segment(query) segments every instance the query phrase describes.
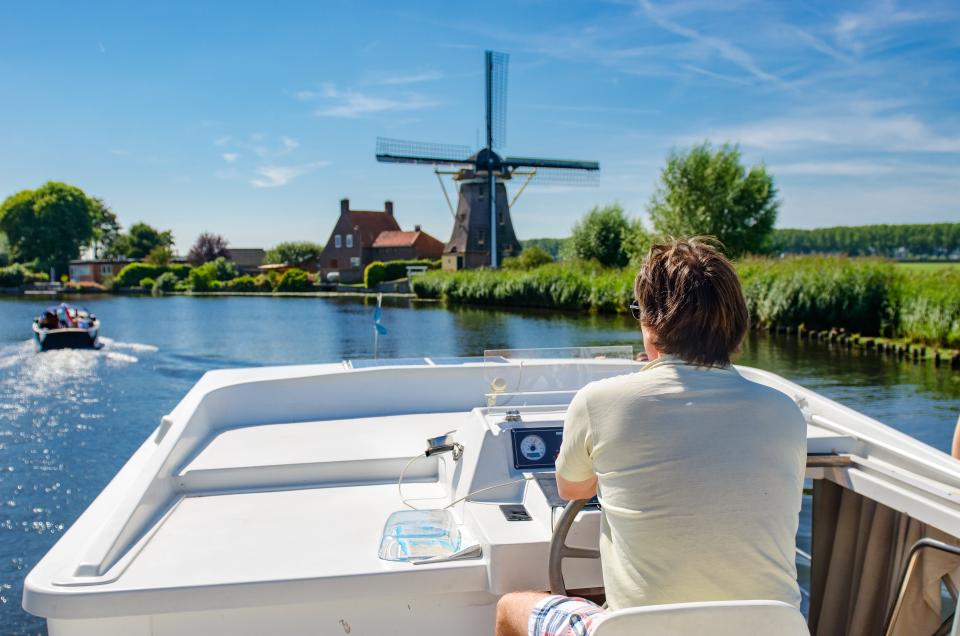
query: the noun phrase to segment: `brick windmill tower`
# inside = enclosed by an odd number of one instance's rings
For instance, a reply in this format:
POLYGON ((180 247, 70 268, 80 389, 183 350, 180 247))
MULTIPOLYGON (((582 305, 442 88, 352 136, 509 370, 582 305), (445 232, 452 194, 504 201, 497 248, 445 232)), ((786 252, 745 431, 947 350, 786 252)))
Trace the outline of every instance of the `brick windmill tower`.
POLYGON ((443 269, 450 270, 488 266, 496 269, 504 257, 520 254, 521 247, 513 228, 505 183, 515 175, 528 177, 517 196, 536 175, 551 175, 555 181, 562 173, 594 173, 599 170, 598 162, 524 157, 503 157, 495 151, 505 146, 506 126, 506 96, 508 55, 487 50, 485 54, 485 147, 475 152, 465 146, 404 141, 378 137, 376 155, 377 161, 433 165, 437 175, 450 174, 458 185, 459 198, 455 213, 448 199, 454 218, 454 228, 443 252, 443 269), (436 168, 442 165, 458 166, 454 172, 442 172, 436 168))

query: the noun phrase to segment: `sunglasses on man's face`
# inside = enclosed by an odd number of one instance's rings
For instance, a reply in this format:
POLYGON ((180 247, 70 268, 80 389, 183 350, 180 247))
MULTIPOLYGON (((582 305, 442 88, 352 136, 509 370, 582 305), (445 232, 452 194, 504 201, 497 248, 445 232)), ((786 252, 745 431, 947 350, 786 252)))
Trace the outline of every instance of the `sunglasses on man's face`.
POLYGON ((628 305, 632 315, 636 320, 640 320, 641 316, 640 307, 639 302, 635 300, 628 305))

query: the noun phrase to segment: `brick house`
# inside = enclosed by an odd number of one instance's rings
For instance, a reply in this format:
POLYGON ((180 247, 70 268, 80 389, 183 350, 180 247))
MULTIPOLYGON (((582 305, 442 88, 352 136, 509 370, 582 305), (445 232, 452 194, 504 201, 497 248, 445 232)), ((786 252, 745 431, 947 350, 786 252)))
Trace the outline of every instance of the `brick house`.
POLYGON ((386 201, 384 211, 372 211, 350 210, 348 198, 340 201, 340 215, 322 252, 319 257, 319 269, 322 280, 327 280, 327 275, 333 272, 338 272, 342 283, 362 283, 364 267, 372 261, 373 245, 377 237, 384 231, 400 231, 401 229, 394 217, 393 202, 386 201))
POLYGON ((135 261, 131 259, 124 258, 120 259, 78 259, 69 261, 69 279, 74 282, 94 282, 102 285, 109 279, 113 278, 127 265, 135 261))
POLYGON ((421 230, 421 225, 415 225, 415 229, 411 231, 384 231, 379 234, 372 245, 372 260, 387 261, 393 260, 440 259, 445 245, 436 238, 421 230))

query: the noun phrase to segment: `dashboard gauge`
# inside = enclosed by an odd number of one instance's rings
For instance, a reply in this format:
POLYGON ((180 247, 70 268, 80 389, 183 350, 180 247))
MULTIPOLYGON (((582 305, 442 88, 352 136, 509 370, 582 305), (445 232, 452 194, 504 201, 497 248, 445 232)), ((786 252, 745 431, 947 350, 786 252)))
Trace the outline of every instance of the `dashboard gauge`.
POLYGON ((526 460, 535 462, 543 459, 546 454, 547 449, 546 444, 541 436, 534 434, 529 434, 522 438, 519 445, 521 454, 526 460))

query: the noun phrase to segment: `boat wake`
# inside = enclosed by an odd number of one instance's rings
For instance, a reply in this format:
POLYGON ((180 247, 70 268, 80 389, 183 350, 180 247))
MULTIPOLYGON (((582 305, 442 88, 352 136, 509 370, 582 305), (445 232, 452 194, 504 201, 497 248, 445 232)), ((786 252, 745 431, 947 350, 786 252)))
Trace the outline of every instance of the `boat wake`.
POLYGON ((113 350, 126 350, 141 353, 154 353, 159 350, 157 346, 143 343, 131 343, 118 341, 102 336, 98 339, 104 349, 113 350))
POLYGON ((0 370, 4 370, 6 375, 13 376, 25 387, 32 385, 49 387, 55 384, 60 384, 79 377, 89 377, 101 360, 112 365, 125 365, 138 363, 142 355, 158 352, 157 346, 141 343, 132 343, 115 341, 109 338, 100 337, 101 346, 97 349, 62 349, 39 352, 33 340, 28 340, 12 345, 0 347, 0 370))

